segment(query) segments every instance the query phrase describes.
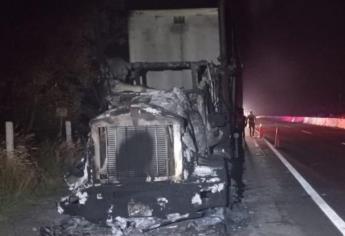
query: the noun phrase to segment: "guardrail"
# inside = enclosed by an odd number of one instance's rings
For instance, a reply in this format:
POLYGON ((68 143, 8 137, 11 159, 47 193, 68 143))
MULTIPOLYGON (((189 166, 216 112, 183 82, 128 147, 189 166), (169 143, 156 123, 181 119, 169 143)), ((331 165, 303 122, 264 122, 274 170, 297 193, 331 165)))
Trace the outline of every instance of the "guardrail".
POLYGON ((273 119, 286 122, 297 123, 301 123, 315 125, 327 127, 331 127, 345 129, 345 118, 330 118, 310 117, 290 116, 260 116, 257 118, 266 118, 273 119))

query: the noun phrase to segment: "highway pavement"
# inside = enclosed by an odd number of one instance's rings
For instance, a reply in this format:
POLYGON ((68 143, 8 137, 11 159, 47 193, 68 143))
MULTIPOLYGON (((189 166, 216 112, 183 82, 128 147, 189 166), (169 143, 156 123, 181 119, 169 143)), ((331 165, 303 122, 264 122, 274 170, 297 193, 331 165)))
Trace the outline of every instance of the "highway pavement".
POLYGON ((335 212, 342 220, 345 220, 345 130, 333 128, 322 127, 304 124, 288 123, 265 119, 260 119, 257 123, 261 123, 263 128, 264 136, 270 143, 274 144, 276 129, 278 129, 278 135, 280 142, 278 150, 286 159, 305 179, 335 212))

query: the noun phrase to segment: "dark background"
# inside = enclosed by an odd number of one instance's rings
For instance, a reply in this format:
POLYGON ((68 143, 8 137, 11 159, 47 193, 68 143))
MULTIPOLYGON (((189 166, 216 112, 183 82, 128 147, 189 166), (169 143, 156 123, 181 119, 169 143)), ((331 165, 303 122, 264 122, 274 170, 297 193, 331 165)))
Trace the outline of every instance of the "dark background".
MULTIPOLYGON (((77 0, 41 1, 13 1, 1 4, 1 38, 0 103, 1 120, 14 120, 22 129, 33 130, 47 126, 60 126, 55 114, 56 107, 67 107, 69 111, 68 118, 77 124, 82 123, 86 125, 88 120, 97 113, 99 102, 99 95, 94 89, 99 81, 97 70, 106 57, 111 56, 127 57, 126 9, 137 8, 149 9, 158 8, 210 7, 216 6, 216 1, 207 0, 189 1, 174 0, 168 1, 114 1, 85 1, 77 0)), ((238 28, 238 38, 240 55, 243 66, 244 94, 244 106, 258 114, 295 115, 328 115, 345 113, 345 68, 343 64, 345 60, 345 4, 340 0, 327 1, 267 0, 233 0, 233 16, 238 28)))
POLYGON ((344 1, 336 0, 329 1, 311 0, 300 1, 296 0, 285 1, 267 0, 258 1, 250 0, 241 1, 239 9, 243 14, 239 17, 241 34, 241 54, 244 65, 243 76, 244 81, 245 107, 261 114, 274 114, 313 115, 345 114, 345 6, 344 1))

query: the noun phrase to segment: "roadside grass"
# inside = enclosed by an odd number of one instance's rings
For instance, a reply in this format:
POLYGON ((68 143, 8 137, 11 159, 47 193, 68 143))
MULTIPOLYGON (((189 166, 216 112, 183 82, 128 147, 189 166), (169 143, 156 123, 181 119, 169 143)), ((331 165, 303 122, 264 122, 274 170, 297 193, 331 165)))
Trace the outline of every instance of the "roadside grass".
POLYGON ((0 215, 7 215, 20 209, 28 207, 42 199, 62 193, 67 189, 63 179, 63 175, 76 162, 80 159, 81 149, 79 144, 69 146, 64 142, 46 140, 36 145, 32 142, 31 138, 18 136, 16 140, 19 140, 20 145, 17 145, 14 152, 9 157, 4 148, 0 148, 0 215))
POLYGON ((34 164, 28 161, 26 154, 28 153, 23 153, 16 151, 11 155, 12 156, 7 158, 7 154, 3 151, 1 152, 0 169, 0 212, 7 207, 12 207, 16 200, 27 194, 32 192, 35 187, 39 184, 39 175, 34 164))

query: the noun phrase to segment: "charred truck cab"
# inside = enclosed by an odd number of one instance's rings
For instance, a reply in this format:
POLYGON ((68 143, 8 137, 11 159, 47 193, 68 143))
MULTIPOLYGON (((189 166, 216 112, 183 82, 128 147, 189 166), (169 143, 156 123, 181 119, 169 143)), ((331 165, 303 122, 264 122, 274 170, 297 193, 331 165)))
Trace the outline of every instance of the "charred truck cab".
POLYGON ((106 97, 107 109, 101 114, 90 122, 91 129, 87 155, 80 166, 78 176, 67 178, 72 193, 61 200, 58 206, 59 212, 83 217, 90 221, 116 227, 121 224, 121 228, 142 223, 142 217, 153 223, 149 228, 184 219, 203 216, 206 209, 229 206, 230 200, 230 176, 239 184, 242 177, 233 178, 241 167, 241 147, 235 113, 236 104, 240 101, 236 96, 241 85, 236 60, 236 53, 227 54, 228 48, 236 48, 226 46, 226 38, 232 32, 224 32, 227 28, 225 22, 226 0, 219 0, 219 9, 193 9, 146 11, 133 11, 129 17, 129 58, 132 63, 124 63, 118 60, 111 60, 102 71, 106 85, 106 97), (220 54, 221 65, 214 64, 220 54), (111 65, 117 65, 115 69, 111 70, 111 65))
POLYGON ((166 221, 201 216, 204 209, 227 206, 229 202, 229 189, 230 185, 229 172, 229 136, 226 113, 222 113, 222 103, 219 98, 220 84, 219 68, 211 63, 201 62, 143 63, 131 63, 130 67, 131 83, 127 84, 117 81, 110 81, 108 103, 110 108, 90 122, 91 132, 88 156, 84 159, 83 176, 70 183, 72 194, 62 199, 59 205, 60 212, 82 216, 93 222, 104 223, 117 217, 131 218, 144 217, 156 217, 166 221), (190 70, 193 80, 193 89, 187 90, 176 88, 169 90, 156 90, 145 87, 145 78, 149 71, 170 71, 172 70, 190 70))

